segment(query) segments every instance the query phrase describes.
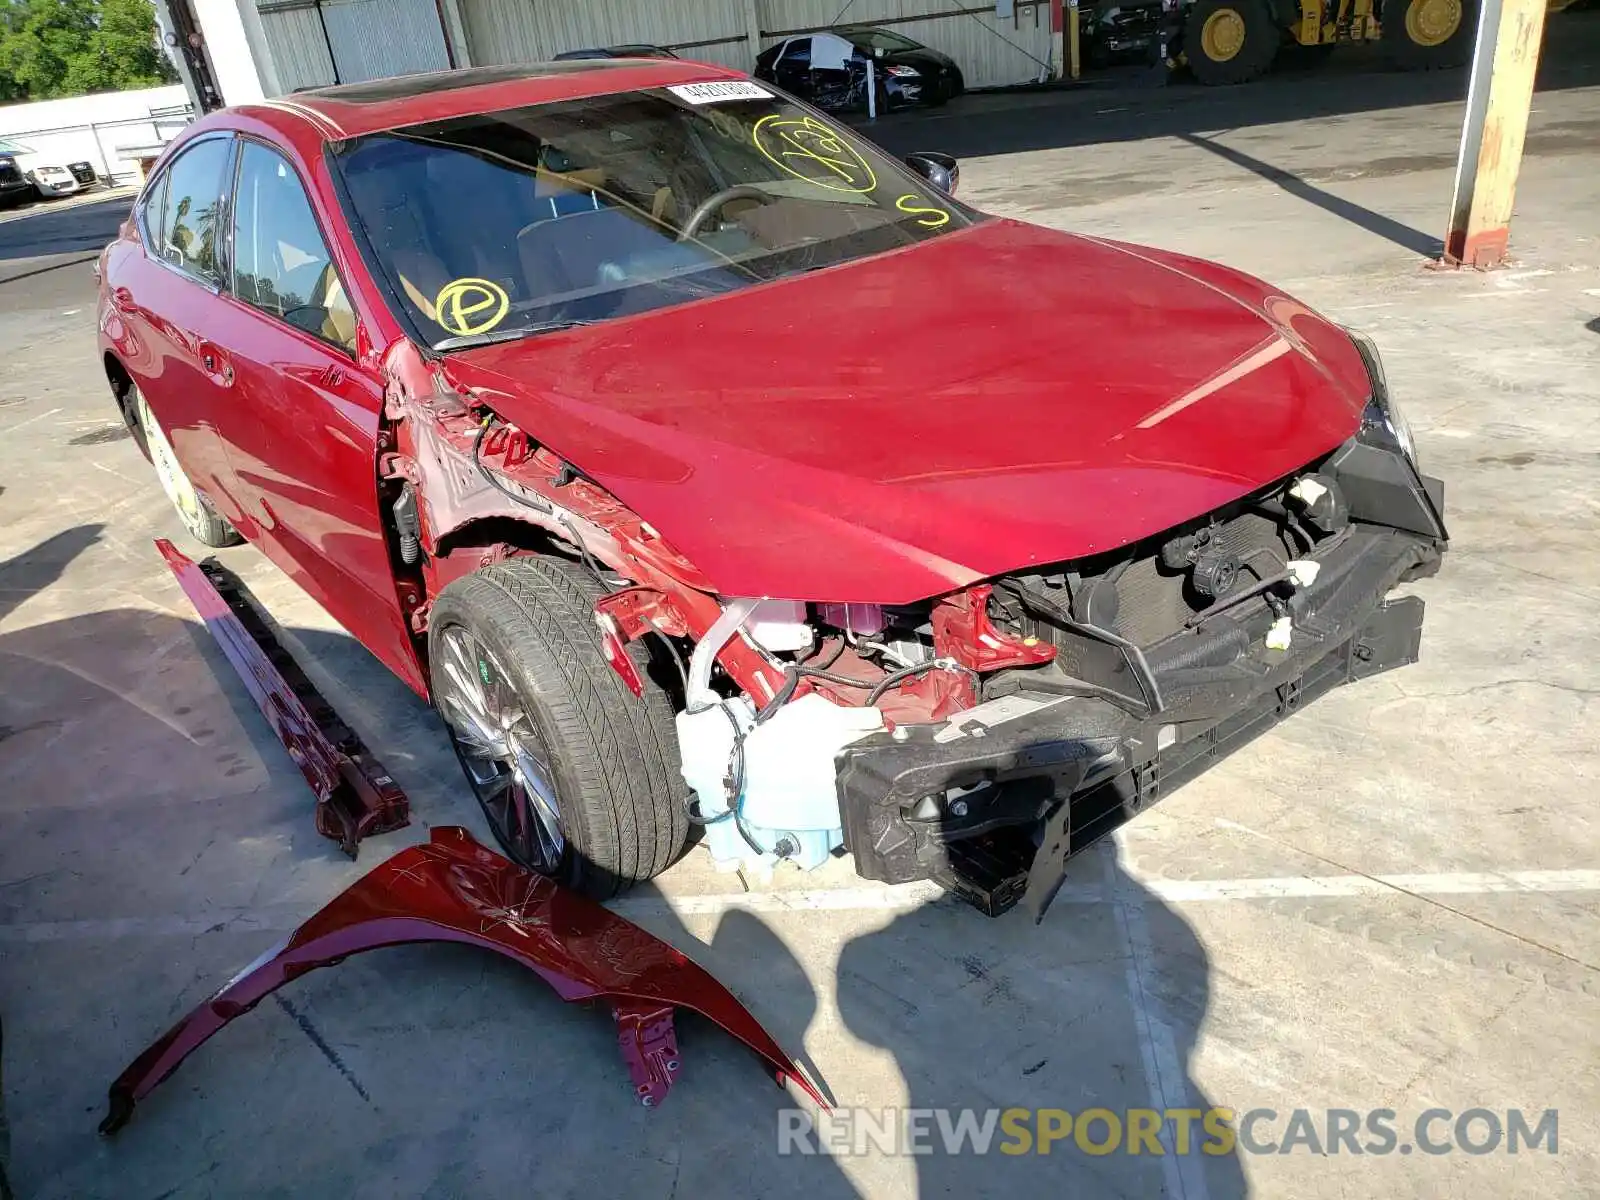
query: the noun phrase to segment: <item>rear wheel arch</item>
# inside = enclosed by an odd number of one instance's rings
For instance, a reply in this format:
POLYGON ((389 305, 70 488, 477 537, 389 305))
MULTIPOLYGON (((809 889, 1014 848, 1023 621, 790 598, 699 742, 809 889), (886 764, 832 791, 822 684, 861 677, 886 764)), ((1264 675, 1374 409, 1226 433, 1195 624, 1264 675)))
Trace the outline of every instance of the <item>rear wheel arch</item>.
POLYGON ((136 423, 132 400, 135 386, 133 378, 115 354, 107 350, 103 355, 103 365, 112 394, 125 421, 132 427, 136 423))

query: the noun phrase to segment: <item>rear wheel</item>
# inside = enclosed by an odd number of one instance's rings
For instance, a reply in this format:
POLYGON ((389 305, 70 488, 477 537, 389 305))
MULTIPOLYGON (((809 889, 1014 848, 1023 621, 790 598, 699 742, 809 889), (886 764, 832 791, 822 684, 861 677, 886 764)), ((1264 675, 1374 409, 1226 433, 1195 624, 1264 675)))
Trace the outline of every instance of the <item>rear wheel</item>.
POLYGON ((190 535, 207 547, 220 548, 238 544, 242 539, 227 520, 220 516, 206 499, 196 491, 179 464, 169 442, 139 389, 134 387, 131 400, 139 432, 162 487, 190 535))
POLYGON ((1250 81, 1260 76, 1272 65, 1281 45, 1282 34, 1263 0, 1199 0, 1189 10, 1184 26, 1183 47, 1190 69, 1200 82, 1207 85, 1231 85, 1250 81))
POLYGON ((1388 0, 1383 9, 1381 33, 1385 54, 1397 65, 1405 69, 1440 69, 1460 66, 1470 58, 1478 13, 1476 0, 1388 0))
POLYGON ((600 899, 663 871, 680 852, 687 835, 687 816, 671 707, 665 691, 651 681, 649 656, 638 642, 627 647, 646 686, 643 698, 635 699, 604 659, 592 606, 605 589, 582 567, 552 559, 522 557, 475 572, 445 587, 430 611, 429 652, 432 691, 467 779, 498 841, 514 861, 600 899))

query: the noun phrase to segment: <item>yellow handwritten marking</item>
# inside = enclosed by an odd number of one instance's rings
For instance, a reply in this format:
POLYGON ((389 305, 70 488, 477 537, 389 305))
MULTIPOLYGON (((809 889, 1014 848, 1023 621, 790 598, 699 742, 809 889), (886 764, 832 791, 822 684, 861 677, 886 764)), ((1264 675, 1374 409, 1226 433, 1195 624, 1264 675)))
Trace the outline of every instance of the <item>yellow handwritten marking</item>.
POLYGON ((895 203, 898 210, 909 215, 920 215, 916 223, 920 226, 932 229, 939 228, 950 222, 951 214, 946 210, 923 203, 923 198, 913 194, 899 196, 895 203))
POLYGON ((826 189, 861 194, 869 193, 878 186, 875 174, 866 160, 832 129, 808 116, 794 118, 774 113, 759 120, 751 131, 754 144, 768 159, 787 173, 826 189))
POLYGON ((467 277, 451 281, 441 289, 434 303, 437 322, 451 333, 463 336, 490 331, 503 320, 509 308, 509 297, 503 288, 489 280, 467 277))

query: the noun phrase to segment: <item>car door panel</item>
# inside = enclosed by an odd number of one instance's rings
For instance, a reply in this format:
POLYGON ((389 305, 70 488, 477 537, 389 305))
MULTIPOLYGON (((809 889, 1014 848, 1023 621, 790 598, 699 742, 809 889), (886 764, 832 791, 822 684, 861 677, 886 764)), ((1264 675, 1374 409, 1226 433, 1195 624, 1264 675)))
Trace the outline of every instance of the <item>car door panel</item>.
POLYGON ((797 96, 807 97, 811 91, 810 67, 811 41, 809 37, 794 38, 788 43, 779 57, 775 69, 777 84, 797 96))
POLYGON ((248 138, 242 141, 234 204, 232 291, 220 298, 214 370, 229 381, 234 408, 223 442, 239 487, 245 534, 350 632, 414 688, 423 688, 411 636, 398 599, 389 547, 379 519, 376 456, 383 395, 376 377, 359 367, 347 349, 326 340, 354 327, 354 317, 323 323, 324 337, 294 326, 283 315, 302 313, 334 292, 345 301, 320 228, 295 169, 274 151, 248 138), (299 265, 287 269, 283 261, 292 254, 299 265))
POLYGON ((220 374, 204 366, 205 348, 214 338, 220 271, 217 249, 223 210, 222 179, 231 154, 231 138, 217 136, 195 142, 165 167, 159 190, 164 212, 144 225, 142 246, 126 248, 112 267, 112 303, 123 324, 121 344, 130 348, 122 363, 141 390, 191 483, 230 521, 238 514, 235 480, 221 446, 220 420, 225 422, 228 411, 220 374), (175 260, 163 241, 175 222, 191 253, 175 260))

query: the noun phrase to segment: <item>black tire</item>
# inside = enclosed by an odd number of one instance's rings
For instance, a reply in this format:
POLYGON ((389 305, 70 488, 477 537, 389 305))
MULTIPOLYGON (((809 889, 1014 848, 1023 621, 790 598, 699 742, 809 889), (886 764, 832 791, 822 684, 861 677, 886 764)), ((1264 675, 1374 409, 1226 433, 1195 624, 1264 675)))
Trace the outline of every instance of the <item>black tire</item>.
POLYGON ((593 614, 594 601, 605 591, 584 567, 550 558, 520 557, 464 576, 443 589, 430 611, 429 648, 432 689, 465 772, 503 849, 516 861, 596 898, 606 898, 664 871, 681 852, 689 830, 672 705, 664 689, 652 680, 649 649, 636 641, 627 648, 644 682, 644 698, 636 699, 605 660, 593 614), (477 665, 485 686, 502 674, 530 721, 548 763, 563 841, 558 862, 539 861, 479 791, 452 691, 460 687, 447 670, 452 640, 465 634, 485 651, 477 665))
POLYGON ((243 539, 226 519, 216 512, 208 500, 195 491, 179 464, 163 431, 140 391, 135 387, 128 399, 138 430, 139 441, 155 469, 160 483, 189 534, 207 548, 223 548, 239 544, 243 539))
POLYGON ((1280 49, 1283 35, 1264 0, 1199 0, 1190 7, 1184 22, 1183 48, 1190 68, 1198 82, 1210 86, 1234 85, 1255 80, 1270 68, 1280 49), (1243 34, 1236 51, 1224 58, 1217 50, 1207 28, 1231 20, 1238 22, 1243 34))
POLYGON ((1462 66, 1471 59, 1478 21, 1478 0, 1386 0, 1382 10, 1382 45, 1385 56, 1397 67, 1407 70, 1447 69, 1462 66))

